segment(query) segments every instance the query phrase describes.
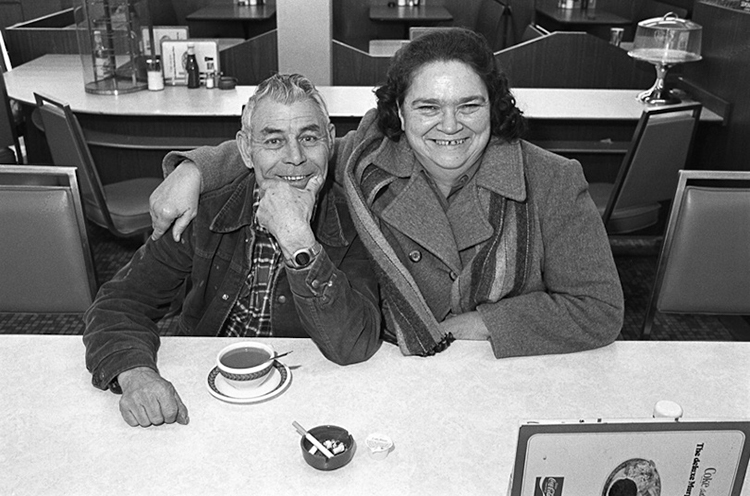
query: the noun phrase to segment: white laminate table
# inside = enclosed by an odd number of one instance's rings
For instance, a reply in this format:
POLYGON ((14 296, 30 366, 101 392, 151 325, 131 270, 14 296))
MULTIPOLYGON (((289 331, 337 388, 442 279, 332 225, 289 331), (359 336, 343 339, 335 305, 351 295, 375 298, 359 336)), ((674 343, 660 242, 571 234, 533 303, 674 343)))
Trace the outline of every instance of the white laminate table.
MULTIPOLYGON (((239 117, 243 106, 255 90, 255 86, 239 86, 233 90, 192 90, 182 86, 166 87, 164 91, 156 92, 143 91, 117 96, 87 94, 84 89, 80 57, 76 55, 45 55, 4 74, 10 97, 28 104, 35 104, 33 92, 40 92, 67 102, 76 113, 118 116, 189 117, 239 117)), ((635 97, 643 90, 516 88, 513 93, 526 117, 533 120, 596 121, 637 121, 646 106, 635 97)), ((320 90, 326 100, 332 118, 359 118, 376 105, 376 99, 372 87, 338 86, 320 86, 320 90)), ((704 107, 700 120, 707 122, 722 122, 722 117, 704 107)))
POLYGON ((750 412, 750 344, 717 342, 617 342, 605 348, 573 354, 495 360, 486 342, 455 342, 444 352, 429 358, 403 357, 395 346, 385 345, 366 363, 343 367, 327 362, 309 339, 268 339, 279 351, 294 350, 283 362, 294 367, 291 387, 272 401, 250 405, 225 404, 208 394, 205 382, 217 352, 233 339, 176 337, 164 338, 159 355, 160 372, 175 384, 190 412, 190 424, 133 429, 123 421, 118 410, 118 396, 92 388, 84 363, 84 349, 80 336, 4 335, 0 337, 0 392, 0 495, 68 494, 73 495, 143 494, 148 495, 278 494, 309 495, 504 495, 508 486, 519 422, 529 419, 622 418, 650 417, 655 402, 666 398, 682 405, 686 418, 742 418, 750 412), (319 472, 303 463, 293 420, 308 428, 329 422, 349 429, 360 447, 349 465, 334 472, 319 472), (391 435, 396 448, 383 462, 369 458, 363 440, 374 431, 391 435))

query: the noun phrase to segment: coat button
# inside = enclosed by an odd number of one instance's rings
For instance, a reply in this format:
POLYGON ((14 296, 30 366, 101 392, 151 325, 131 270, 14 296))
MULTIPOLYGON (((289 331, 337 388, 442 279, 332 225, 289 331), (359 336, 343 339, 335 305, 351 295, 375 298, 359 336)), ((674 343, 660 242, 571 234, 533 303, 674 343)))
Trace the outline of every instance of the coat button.
POLYGON ((320 283, 319 280, 316 279, 311 282, 311 286, 316 289, 318 289, 320 287, 320 283))
POLYGON ((225 301, 229 299, 229 295, 227 294, 223 294, 221 298, 225 301))
POLYGON ((282 295, 280 295, 277 299, 278 303, 283 304, 287 301, 287 300, 286 296, 282 295))
POLYGON ((455 281, 457 277, 457 274, 453 271, 452 270, 449 274, 450 279, 453 281, 455 281))
POLYGON ((409 253, 409 258, 412 262, 416 263, 420 261, 422 257, 422 253, 418 250, 414 250, 409 253))

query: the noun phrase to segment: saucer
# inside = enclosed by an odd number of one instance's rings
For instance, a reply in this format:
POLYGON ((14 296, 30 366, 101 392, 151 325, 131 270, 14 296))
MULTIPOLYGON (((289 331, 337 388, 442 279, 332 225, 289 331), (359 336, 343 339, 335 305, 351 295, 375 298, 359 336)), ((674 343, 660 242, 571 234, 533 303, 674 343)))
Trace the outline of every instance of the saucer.
POLYGON ((218 367, 214 367, 209 373, 207 379, 207 387, 210 394, 218 399, 229 403, 242 404, 247 404, 258 403, 269 400, 283 393, 290 385, 292 376, 291 371, 288 367, 279 361, 274 361, 274 367, 270 373, 270 377, 262 384, 256 388, 245 390, 238 389, 228 383, 220 373, 218 367))

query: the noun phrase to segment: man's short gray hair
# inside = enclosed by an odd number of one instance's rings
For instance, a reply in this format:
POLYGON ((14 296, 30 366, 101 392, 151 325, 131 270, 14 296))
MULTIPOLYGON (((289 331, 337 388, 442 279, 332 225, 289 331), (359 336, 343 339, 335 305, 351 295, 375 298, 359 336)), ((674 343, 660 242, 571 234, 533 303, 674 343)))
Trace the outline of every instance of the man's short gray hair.
POLYGON ((250 133, 252 112, 259 101, 265 98, 269 98, 276 102, 287 105, 306 100, 312 100, 319 108, 326 119, 326 123, 330 122, 327 106, 322 96, 312 82, 304 76, 299 74, 275 74, 260 83, 255 92, 248 101, 243 111, 241 121, 243 130, 250 133))

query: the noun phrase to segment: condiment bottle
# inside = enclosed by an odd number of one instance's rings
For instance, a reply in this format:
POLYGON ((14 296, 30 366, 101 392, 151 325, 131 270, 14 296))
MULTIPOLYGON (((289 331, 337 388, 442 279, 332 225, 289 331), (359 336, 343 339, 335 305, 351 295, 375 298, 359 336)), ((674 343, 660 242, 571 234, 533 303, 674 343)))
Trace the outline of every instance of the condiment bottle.
POLYGON ((188 43, 186 67, 187 77, 187 88, 198 88, 200 85, 200 75, 198 66, 195 54, 195 48, 194 43, 188 43))
POLYGON ((95 30, 93 33, 94 39, 93 44, 94 66, 94 71, 96 80, 106 79, 113 75, 113 65, 103 44, 101 31, 95 30))
POLYGON ((160 91, 164 89, 164 80, 159 59, 147 59, 147 72, 148 90, 153 91, 160 91))
POLYGON ((206 73, 206 77, 205 81, 206 89, 213 89, 215 86, 215 72, 213 58, 211 57, 205 57, 206 66, 207 68, 206 73))

